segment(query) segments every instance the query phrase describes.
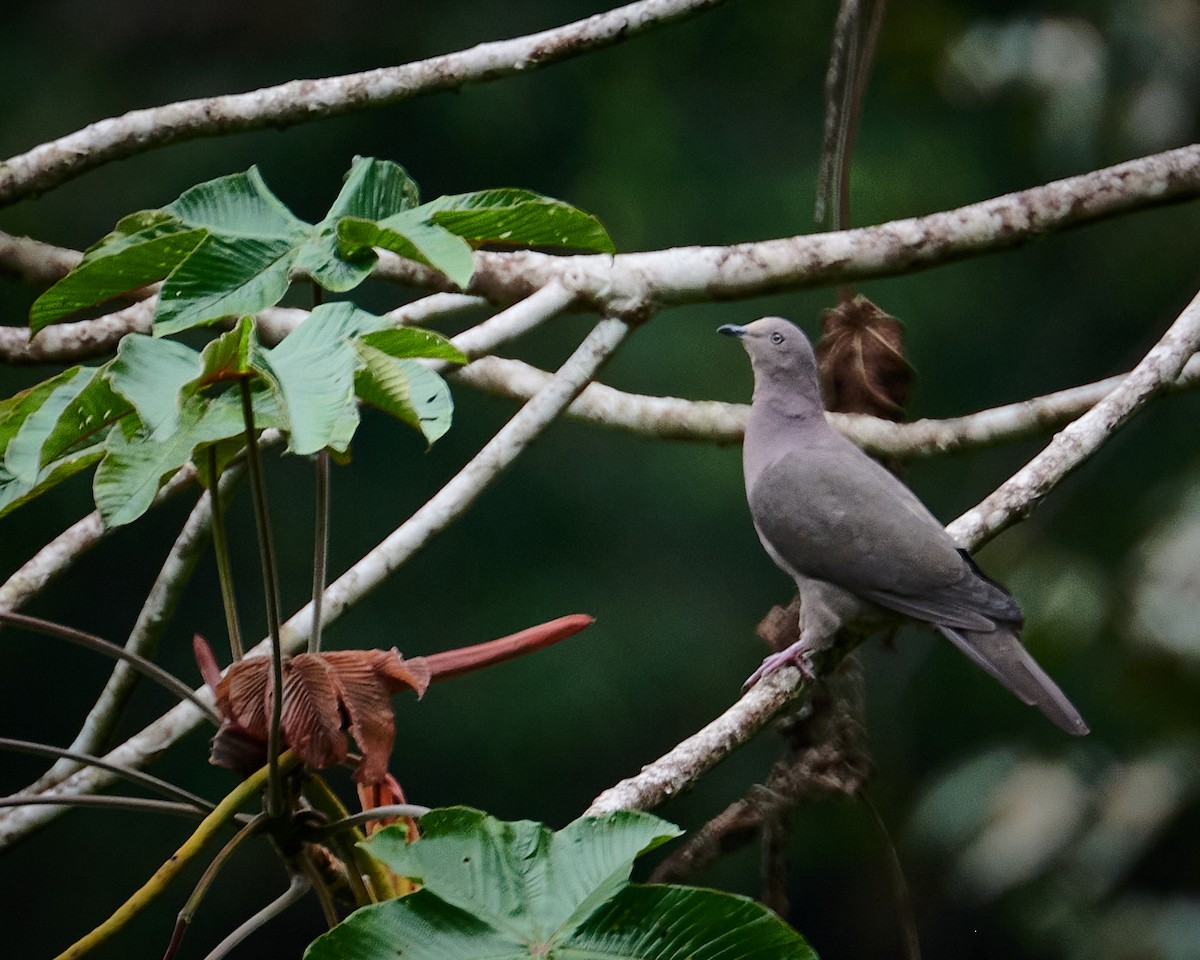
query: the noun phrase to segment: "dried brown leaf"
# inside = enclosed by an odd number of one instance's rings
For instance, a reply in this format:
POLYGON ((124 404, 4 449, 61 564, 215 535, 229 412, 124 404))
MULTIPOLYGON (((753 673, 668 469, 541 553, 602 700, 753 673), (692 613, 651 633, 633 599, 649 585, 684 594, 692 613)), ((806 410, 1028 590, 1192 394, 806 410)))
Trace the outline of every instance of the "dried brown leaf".
POLYGON ((828 310, 822 315, 822 336, 816 349, 825 403, 829 410, 844 413, 862 413, 893 420, 902 419, 914 373, 903 353, 903 328, 899 321, 887 314, 865 297, 860 295, 828 310))

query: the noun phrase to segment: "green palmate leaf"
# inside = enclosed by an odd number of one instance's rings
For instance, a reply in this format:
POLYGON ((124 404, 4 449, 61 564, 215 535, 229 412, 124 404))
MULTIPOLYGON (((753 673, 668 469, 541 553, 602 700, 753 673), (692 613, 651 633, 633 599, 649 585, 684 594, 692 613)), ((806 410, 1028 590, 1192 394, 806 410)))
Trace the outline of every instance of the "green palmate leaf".
POLYGON ((613 241, 597 218, 564 202, 523 189, 503 188, 440 197, 413 210, 412 215, 422 215, 431 222, 477 245, 490 244, 562 247, 609 253, 615 252, 613 241))
POLYGON ((386 329, 362 335, 362 342, 395 358, 422 358, 439 359, 461 364, 469 363, 469 358, 446 337, 433 331, 414 327, 399 327, 386 329))
POLYGON ((97 443, 89 448, 71 453, 42 468, 32 483, 24 483, 13 476, 0 464, 0 518, 74 475, 90 467, 102 457, 104 452, 103 444, 97 443))
MULTIPOLYGON (((141 437, 127 438, 122 431, 111 431, 107 438, 105 455, 96 472, 93 483, 95 503, 106 526, 113 527, 128 523, 140 517, 150 505, 159 488, 204 445, 240 436, 244 429, 240 398, 236 391, 228 391, 210 400, 199 395, 186 399, 179 413, 178 426, 174 433, 159 440, 148 440, 141 437)), ((265 414, 262 402, 255 402, 255 423, 258 428, 277 425, 265 414)))
POLYGON ((0 403, 0 453, 5 453, 10 442, 30 414, 39 409, 53 391, 63 384, 70 381, 79 373, 80 367, 75 366, 18 393, 0 403))
POLYGON ((208 234, 204 229, 190 228, 164 211, 143 211, 123 218, 114 231, 88 250, 80 264, 38 298, 30 310, 30 326, 35 333, 48 325, 87 307, 100 303, 163 279, 192 253, 208 234))
POLYGON ((369 248, 357 250, 354 257, 347 259, 339 253, 337 225, 343 217, 377 218, 387 217, 416 205, 419 199, 418 187, 403 168, 394 162, 357 157, 346 177, 344 186, 325 217, 314 229, 310 238, 298 252, 293 271, 311 277, 325 289, 337 292, 346 291, 358 285, 369 274, 378 258, 369 248))
POLYGON ((54 429, 68 407, 90 383, 96 372, 95 368, 75 367, 71 376, 65 378, 52 389, 37 408, 29 412, 7 445, 5 452, 4 465, 9 475, 21 483, 31 485, 35 483, 43 464, 42 449, 47 438, 54 429))
POLYGON ((339 452, 346 450, 359 421, 355 397, 355 370, 359 363, 351 339, 364 332, 381 328, 387 321, 344 302, 319 306, 276 347, 259 353, 254 365, 271 384, 279 401, 285 428, 289 434, 289 449, 300 454, 311 454, 327 447, 339 452))
POLYGON ((413 211, 406 211, 376 222, 359 218, 345 218, 338 223, 339 250, 343 257, 357 257, 373 247, 379 247, 435 268, 446 274, 452 282, 464 289, 469 285, 474 266, 472 249, 466 241, 443 228, 427 222, 424 216, 413 211))
POLYGON ((453 411, 453 401, 448 387, 442 378, 412 359, 397 359, 365 343, 355 343, 355 349, 364 367, 355 375, 355 391, 362 401, 383 411, 421 431, 430 445, 446 433, 451 423, 453 411))
POLYGON ((404 898, 362 908, 310 946, 305 960, 380 960, 401 956, 409 960, 526 960, 551 957, 563 960, 743 960, 815 960, 815 956, 799 935, 759 903, 714 891, 680 887, 636 887, 627 882, 635 856, 679 834, 677 828, 649 815, 629 812, 578 820, 556 833, 528 820, 507 824, 465 807, 433 812, 422 819, 422 838, 409 845, 402 832, 385 828, 362 846, 397 873, 419 879, 424 889, 404 898))
POLYGON ((763 905, 751 899, 709 889, 675 886, 629 886, 625 887, 556 945, 553 956, 561 958, 641 958, 662 960, 817 960, 817 956, 801 935, 763 905))
POLYGON ((214 322, 226 316, 254 313, 278 302, 296 276, 310 277, 330 291, 350 290, 368 275, 376 259, 368 249, 350 261, 339 256, 336 223, 345 216, 387 217, 417 203, 417 186, 397 163, 358 157, 347 175, 346 182, 326 217, 315 226, 299 219, 269 190, 256 168, 196 185, 163 209, 144 211, 122 219, 115 230, 88 251, 79 267, 40 297, 31 311, 31 324, 35 331, 76 311, 158 280, 165 280, 158 304, 155 332, 160 335, 214 322))
POLYGON ((145 428, 147 439, 155 440, 175 432, 178 427, 184 385, 198 377, 201 370, 200 355, 187 345, 131 332, 120 340, 117 356, 108 369, 108 381, 135 409, 145 428))

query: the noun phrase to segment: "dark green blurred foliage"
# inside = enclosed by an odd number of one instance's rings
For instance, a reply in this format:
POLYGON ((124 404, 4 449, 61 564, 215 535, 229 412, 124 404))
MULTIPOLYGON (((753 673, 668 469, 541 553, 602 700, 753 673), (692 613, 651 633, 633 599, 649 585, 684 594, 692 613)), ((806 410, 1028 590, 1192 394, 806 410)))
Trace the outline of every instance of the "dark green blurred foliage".
MULTIPOLYGON (((1197 957, 1200 835, 1196 798, 1200 548, 1195 541, 1200 395, 1159 399, 1023 523, 983 552, 982 564, 1012 587, 1028 612, 1027 642, 1093 725, 1087 741, 1072 743, 938 640, 906 631, 892 650, 864 647, 874 800, 897 836, 928 957, 1197 957)), ((477 805, 497 816, 566 824, 603 788, 635 771, 727 707, 762 654, 753 626, 791 587, 761 552, 744 506, 737 449, 655 443, 566 421, 553 427, 468 514, 327 633, 332 646, 398 646, 407 655, 478 642, 569 611, 595 614, 596 626, 556 648, 396 703, 400 729, 391 767, 416 803, 477 805)), ((757 239, 809 231, 833 4, 745 0, 610 50, 496 83, 304 126, 182 144, 107 166, 0 214, 0 229, 81 249, 129 211, 163 205, 193 183, 257 165, 300 217, 319 218, 356 153, 401 161, 430 196, 508 184, 539 190, 599 215, 622 250, 757 239)), ((1191 0, 1044 4, 944 0, 890 7, 867 97, 851 180, 853 221, 860 225, 957 206, 1190 141, 1196 135, 1200 18, 1191 0)), ((52 0, 6 9, 0 156, 136 107, 408 61, 565 22, 603 8, 599 2, 314 3, 102 4, 52 0)), ((1005 253, 861 288, 906 325, 914 417, 956 415, 1128 370, 1195 293, 1196 207, 1185 205, 1119 218, 1005 253)), ((36 957, 60 950, 110 913, 188 834, 186 823, 83 810, 70 814, 0 859, 6 955, 36 957)), ((902 944, 880 839, 858 805, 842 800, 815 804, 795 816, 790 918, 824 957, 894 957, 902 944)), ((419 438, 368 412, 350 464, 334 473, 332 573, 340 572, 414 511, 513 413, 514 404, 456 388, 456 425, 428 454, 419 438)), ((607 383, 639 392, 746 401, 750 372, 714 327, 780 311, 813 331, 832 290, 667 311, 638 331, 602 374, 607 383)), ((29 610, 123 640, 188 507, 177 501, 115 535, 29 610)), ((4 630, 0 734, 67 744, 108 672, 93 655, 4 630)), ((1042 446, 1032 442, 910 465, 906 479, 946 521, 983 497, 1042 446)), ((268 455, 286 611, 303 603, 309 588, 311 469, 268 455)), ((199 914, 186 948, 195 957, 286 885, 265 843, 242 852, 199 914)), ((768 733, 660 813, 693 829, 764 777, 777 749, 768 733)), ((84 479, 0 523, 0 576, 91 507, 84 479)), ((160 661, 191 680, 190 633, 224 634, 214 572, 205 560, 168 634, 160 661)), ((156 772, 217 798, 232 785, 196 734, 167 754, 156 772)), ((294 957, 322 928, 309 903, 248 942, 235 956, 294 957)), ((243 492, 231 509, 246 627, 262 633, 249 505, 243 492)), ((181 887, 97 957, 161 956, 181 887)), ((505 349, 546 367, 561 362, 589 325, 572 316, 505 349)), ((746 850, 696 881, 755 894, 759 865, 746 850)), ((142 688, 120 729, 123 740, 169 705, 161 690, 142 688)), ((37 291, 0 279, 2 322, 19 325, 37 291)), ((30 758, 3 757, 0 791, 18 790, 41 770, 30 758)), ((3 396, 53 371, 0 369, 3 396)), ((392 307, 395 289, 368 283, 360 304, 392 307)))

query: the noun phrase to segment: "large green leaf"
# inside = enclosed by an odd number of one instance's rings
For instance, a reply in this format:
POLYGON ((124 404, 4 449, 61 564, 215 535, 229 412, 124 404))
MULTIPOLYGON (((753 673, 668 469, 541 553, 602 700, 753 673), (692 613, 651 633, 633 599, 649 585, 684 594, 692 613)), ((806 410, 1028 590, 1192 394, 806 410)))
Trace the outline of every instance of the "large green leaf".
POLYGON ((275 348, 261 351, 255 365, 275 389, 289 439, 289 449, 298 454, 311 454, 328 447, 340 453, 346 450, 359 421, 355 395, 355 371, 359 361, 350 340, 360 333, 381 328, 387 321, 345 302, 319 306, 275 348))
POLYGON ((131 332, 120 340, 117 357, 109 365, 108 378, 114 389, 132 404, 146 430, 147 439, 154 440, 174 433, 178 427, 184 385, 196 378, 201 372, 200 354, 183 344, 131 332))
POLYGON ((560 247, 610 253, 615 252, 613 241, 597 218, 569 204, 524 189, 502 188, 440 197, 411 211, 414 216, 423 215, 432 223, 470 241, 474 245, 491 244, 560 247))
POLYGON ((803 938, 764 907, 747 899, 709 890, 680 887, 634 887, 627 882, 635 856, 678 835, 678 829, 645 813, 623 812, 597 818, 581 818, 555 834, 542 825, 525 821, 506 823, 466 808, 451 808, 422 817, 422 838, 409 845, 403 832, 385 828, 363 846, 397 873, 421 880, 424 888, 410 896, 360 909, 309 947, 304 960, 381 960, 400 956, 410 960, 704 960, 816 960, 803 938))
MULTIPOLYGON (((113 528, 139 518, 149 507, 159 488, 192 457, 197 447, 238 436, 244 429, 240 395, 232 389, 210 400, 199 396, 188 397, 179 413, 177 431, 158 440, 149 440, 142 437, 127 438, 120 430, 111 431, 107 438, 105 455, 96 472, 93 483, 94 499, 105 525, 113 528)), ((255 423, 258 428, 274 424, 268 422, 255 405, 255 423)))
POLYGON ((395 358, 364 342, 358 342, 355 349, 363 365, 355 376, 355 391, 362 401, 383 411, 421 431, 430 445, 446 433, 450 426, 453 412, 453 401, 448 386, 440 376, 412 359, 395 358))
POLYGON ((80 265, 39 298, 30 313, 35 331, 72 313, 157 280, 164 280, 156 315, 155 333, 160 335, 211 323, 227 316, 254 313, 278 302, 296 276, 310 277, 329 290, 350 290, 368 275, 376 259, 369 249, 350 259, 339 256, 336 225, 345 216, 386 217, 413 206, 417 200, 416 186, 399 164, 358 157, 330 211, 320 223, 313 225, 300 220, 271 192, 256 169, 198 184, 163 209, 144 211, 122 219, 115 230, 88 251, 80 265))
POLYGON ((474 269, 473 250, 466 241, 443 228, 428 222, 423 215, 413 215, 415 211, 406 211, 376 222, 360 218, 345 218, 338 223, 339 250, 343 257, 359 257, 374 247, 386 249, 413 260, 433 267, 446 274, 452 282, 464 289, 468 286, 474 269))

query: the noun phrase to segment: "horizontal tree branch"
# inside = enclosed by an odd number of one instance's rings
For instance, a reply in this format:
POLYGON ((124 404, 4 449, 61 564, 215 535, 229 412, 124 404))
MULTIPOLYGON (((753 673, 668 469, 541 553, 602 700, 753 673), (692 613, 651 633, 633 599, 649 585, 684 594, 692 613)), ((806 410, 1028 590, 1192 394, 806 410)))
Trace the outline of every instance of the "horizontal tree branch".
MULTIPOLYGON (((827 413, 830 422, 841 432, 874 456, 896 459, 912 459, 989 446, 1031 436, 1068 423, 1095 405, 1126 379, 1126 374, 958 417, 899 423, 861 414, 827 413)), ((591 383, 567 410, 568 417, 652 438, 719 443, 741 442, 749 412, 749 405, 627 393, 600 383, 591 383)), ((551 375, 520 360, 487 356, 451 374, 451 379, 494 394, 523 401, 536 392, 551 375)), ((1196 354, 1168 389, 1186 390, 1200 386, 1200 354, 1196 354)))
MULTIPOLYGON (((645 320, 663 305, 753 297, 786 289, 802 289, 907 273, 1018 245, 1041 235, 1155 205, 1186 200, 1200 195, 1200 145, 1192 145, 947 211, 858 229, 717 247, 682 247, 648 252, 611 255, 556 256, 534 252, 475 253, 475 272, 468 291, 500 305, 520 301, 552 282, 560 283, 583 308, 645 320)), ((25 328, 0 327, 0 361, 12 363, 64 362, 110 351, 123 331, 148 329, 148 301, 96 320, 50 326, 31 341, 25 328)), ((382 250, 375 277, 401 276, 405 282, 445 287, 444 277, 382 250)))
POLYGON ((1017 246, 1041 235, 1101 220, 1138 209, 1191 199, 1200 195, 1200 145, 1191 145, 947 211, 856 229, 715 247, 681 247, 653 252, 562 257, 533 252, 477 253, 475 273, 468 290, 500 303, 519 298, 557 277, 585 301, 621 314, 658 305, 720 301, 897 275, 1017 246))
POLYGON ((52 188, 102 164, 173 143, 203 137, 293 124, 401 102, 422 94, 456 90, 464 86, 524 72, 611 45, 641 33, 719 5, 724 0, 641 0, 567 25, 513 39, 480 44, 469 49, 404 65, 330 78, 298 80, 250 92, 191 100, 135 111, 101 121, 0 163, 0 205, 5 205, 52 188))

